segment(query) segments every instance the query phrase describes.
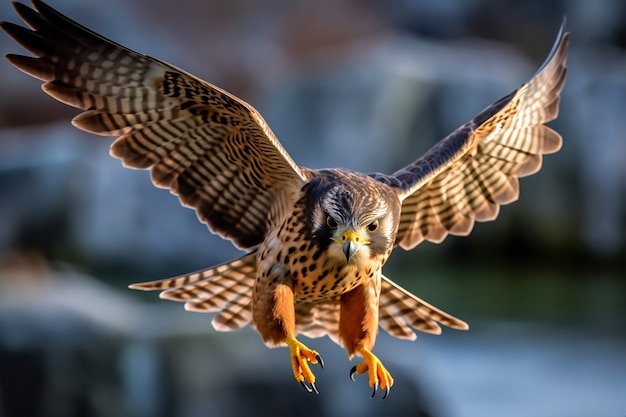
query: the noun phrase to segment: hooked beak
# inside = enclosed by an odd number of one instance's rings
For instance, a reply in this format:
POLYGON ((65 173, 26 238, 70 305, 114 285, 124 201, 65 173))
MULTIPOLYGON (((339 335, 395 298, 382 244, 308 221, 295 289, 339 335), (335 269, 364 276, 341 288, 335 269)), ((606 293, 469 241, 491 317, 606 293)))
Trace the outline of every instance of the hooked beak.
POLYGON ((361 235, 352 229, 348 229, 343 232, 340 239, 332 239, 342 247, 342 251, 345 256, 348 263, 354 255, 361 246, 369 243, 362 238, 361 235))
POLYGON ((349 262, 352 257, 356 252, 358 248, 358 246, 352 241, 346 241, 342 246, 342 250, 345 256, 347 261, 349 262))

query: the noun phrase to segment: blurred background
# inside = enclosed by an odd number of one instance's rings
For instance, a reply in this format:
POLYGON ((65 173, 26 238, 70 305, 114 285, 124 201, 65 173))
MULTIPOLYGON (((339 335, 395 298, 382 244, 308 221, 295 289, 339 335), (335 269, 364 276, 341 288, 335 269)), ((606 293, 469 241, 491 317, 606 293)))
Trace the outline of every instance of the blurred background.
MULTIPOLYGON (((626 409, 626 3, 619 0, 531 1, 459 0, 336 1, 172 0, 52 0, 54 8, 122 45, 168 61, 252 103, 264 116, 297 163, 314 168, 339 166, 367 172, 392 172, 416 159, 439 139, 530 78, 548 54, 564 15, 571 34, 568 79, 562 96, 560 117, 550 125, 564 136, 563 150, 546 158, 541 172, 521 181, 521 200, 502 209, 496 222, 477 224, 469 238, 450 237, 440 245, 424 243, 412 252, 395 251, 385 270, 386 275, 431 303, 471 323, 469 333, 446 330, 440 337, 420 334, 416 342, 400 341, 381 332, 375 351, 397 380, 387 401, 370 400, 366 378, 348 381, 350 364, 344 351, 325 338, 304 341, 324 356, 325 369, 314 367, 321 396, 310 396, 293 381, 286 349, 265 349, 259 336, 250 329, 218 334, 210 325, 210 316, 183 312, 182 305, 158 300, 157 294, 133 292, 125 287, 133 282, 164 278, 220 263, 241 255, 230 243, 212 235, 169 192, 152 187, 148 172, 127 170, 107 155, 111 140, 75 130, 68 121, 78 113, 41 93, 39 83, 0 60, 0 416, 98 416, 395 415, 432 416, 624 416, 626 409)), ((19 22, 9 1, 1 0, 0 20, 19 22)), ((0 34, 0 52, 23 53, 9 38, 0 34)))

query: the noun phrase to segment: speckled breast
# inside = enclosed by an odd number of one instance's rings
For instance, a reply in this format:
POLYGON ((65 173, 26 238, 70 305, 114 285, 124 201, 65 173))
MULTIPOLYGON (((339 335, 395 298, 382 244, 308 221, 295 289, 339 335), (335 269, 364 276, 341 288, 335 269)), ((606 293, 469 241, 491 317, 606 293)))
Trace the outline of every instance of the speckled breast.
POLYGON ((307 302, 333 298, 349 291, 373 278, 375 272, 370 268, 359 268, 357 265, 347 264, 336 266, 330 266, 324 263, 322 257, 320 257, 321 264, 316 263, 302 264, 297 263, 290 269, 297 301, 307 302))

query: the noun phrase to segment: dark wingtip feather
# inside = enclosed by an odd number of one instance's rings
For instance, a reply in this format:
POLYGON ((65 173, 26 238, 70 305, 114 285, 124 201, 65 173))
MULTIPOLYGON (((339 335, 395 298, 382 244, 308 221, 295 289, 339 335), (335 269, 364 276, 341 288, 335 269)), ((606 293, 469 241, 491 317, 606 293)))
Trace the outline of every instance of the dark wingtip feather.
POLYGON ((44 38, 34 31, 19 25, 8 22, 0 22, 0 28, 17 43, 35 56, 43 56, 44 52, 44 38))
MULTIPOLYGON (((17 2, 13 2, 13 6, 17 13, 23 20, 26 23, 33 29, 38 30, 45 28, 49 26, 48 24, 37 11, 33 9, 22 3, 17 2)), ((35 4, 35 2, 32 3, 35 4)))
POLYGON ((51 81, 54 77, 54 70, 53 65, 42 59, 13 54, 8 54, 4 56, 6 60, 21 71, 29 75, 42 81, 51 81))
POLYGON ((565 60, 567 54, 566 54, 569 44, 569 39, 570 35, 569 32, 566 32, 566 17, 564 17, 561 26, 550 51, 546 58, 542 64, 533 76, 533 78, 543 71, 543 70, 553 62, 556 56, 556 60, 560 62, 565 60))

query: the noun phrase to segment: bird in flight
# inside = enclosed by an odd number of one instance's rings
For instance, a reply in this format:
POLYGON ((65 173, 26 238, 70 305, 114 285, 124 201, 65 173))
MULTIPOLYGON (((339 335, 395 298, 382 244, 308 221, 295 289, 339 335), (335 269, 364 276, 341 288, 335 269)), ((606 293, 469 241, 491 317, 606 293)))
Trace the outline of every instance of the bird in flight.
POLYGON ((226 331, 253 325, 267 346, 288 346, 294 378, 308 391, 318 393, 310 363, 323 366, 321 355, 298 340, 298 333, 314 338, 326 335, 362 361, 351 369, 349 377, 366 374, 374 396, 378 388, 387 396, 394 379, 373 351, 379 326, 393 336, 413 341, 416 330, 439 335, 442 325, 461 330, 469 329, 466 323, 416 297, 384 276, 381 269, 396 246, 409 251, 423 241, 440 242, 448 235, 469 235, 475 221, 494 220, 501 205, 518 200, 519 178, 533 174, 541 168, 542 156, 560 150, 562 137, 544 124, 557 117, 560 93, 565 83, 568 36, 563 24, 547 60, 530 81, 484 109, 480 114, 448 135, 417 160, 392 174, 364 174, 343 169, 309 169, 295 164, 258 111, 245 101, 172 65, 121 46, 75 22, 39 0, 32 0, 33 8, 14 2, 17 13, 30 28, 2 21, 0 28, 35 57, 9 54, 5 58, 18 69, 43 81, 43 91, 60 101, 84 111, 71 121, 77 128, 100 135, 117 136, 110 153, 129 168, 149 169, 154 186, 168 189, 186 206, 196 210, 200 222, 247 253, 232 261, 178 277, 130 285, 135 289, 161 291, 160 298, 184 302, 186 310, 217 313, 211 322, 217 330, 226 331))

